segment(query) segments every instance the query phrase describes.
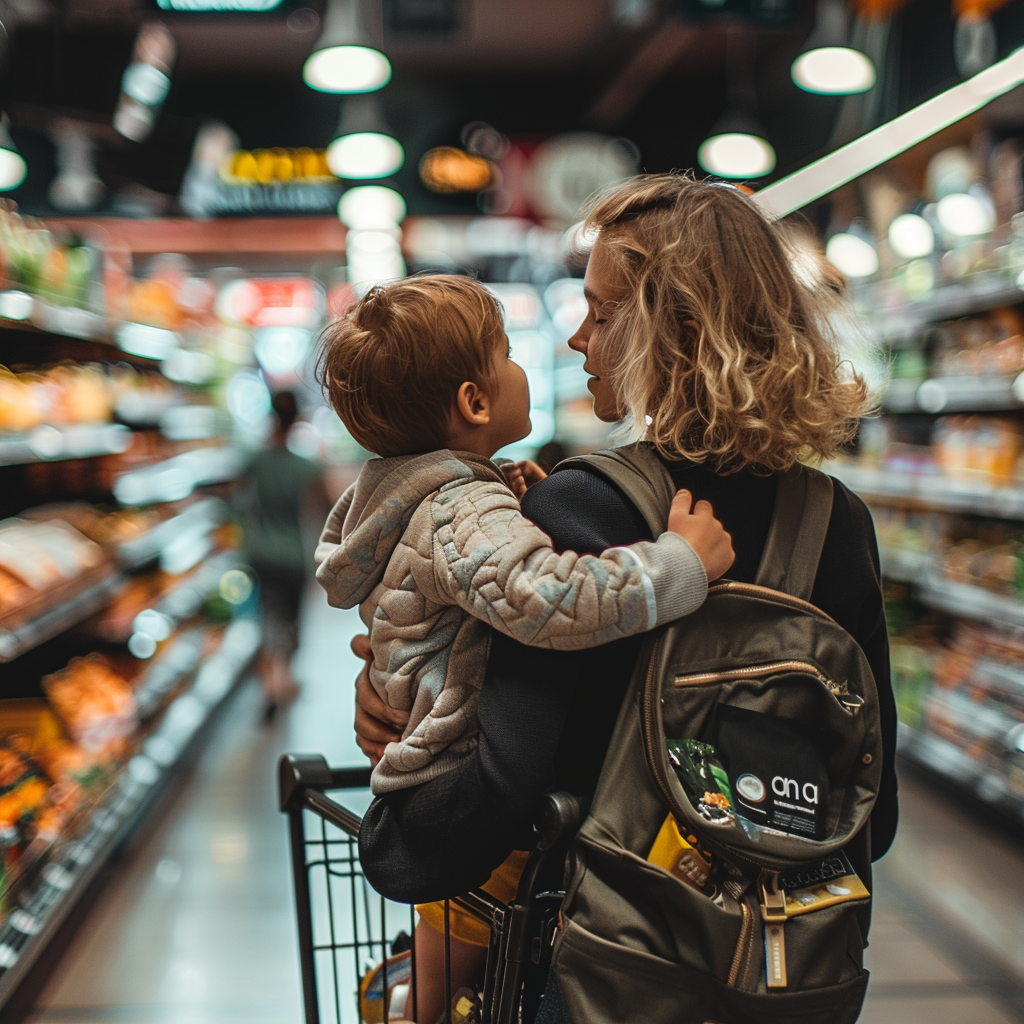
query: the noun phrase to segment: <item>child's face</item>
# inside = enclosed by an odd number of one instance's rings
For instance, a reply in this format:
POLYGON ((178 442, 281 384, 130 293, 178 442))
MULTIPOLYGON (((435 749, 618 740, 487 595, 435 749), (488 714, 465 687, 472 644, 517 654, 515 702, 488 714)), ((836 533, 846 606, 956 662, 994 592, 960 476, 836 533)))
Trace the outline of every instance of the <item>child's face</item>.
POLYGON ((511 347, 506 343, 499 351, 495 359, 494 376, 495 385, 491 399, 491 421, 492 441, 495 451, 527 436, 532 428, 530 417, 530 393, 525 371, 510 358, 511 347))

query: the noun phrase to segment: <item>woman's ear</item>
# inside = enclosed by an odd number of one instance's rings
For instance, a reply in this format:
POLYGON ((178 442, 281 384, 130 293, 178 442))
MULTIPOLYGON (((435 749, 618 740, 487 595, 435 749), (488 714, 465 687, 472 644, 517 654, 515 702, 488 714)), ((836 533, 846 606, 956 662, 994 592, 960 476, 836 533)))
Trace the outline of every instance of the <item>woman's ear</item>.
POLYGON ((459 415, 467 423, 471 425, 484 425, 490 423, 490 399, 486 392, 476 383, 472 381, 466 381, 461 384, 458 390, 456 398, 456 407, 459 415))

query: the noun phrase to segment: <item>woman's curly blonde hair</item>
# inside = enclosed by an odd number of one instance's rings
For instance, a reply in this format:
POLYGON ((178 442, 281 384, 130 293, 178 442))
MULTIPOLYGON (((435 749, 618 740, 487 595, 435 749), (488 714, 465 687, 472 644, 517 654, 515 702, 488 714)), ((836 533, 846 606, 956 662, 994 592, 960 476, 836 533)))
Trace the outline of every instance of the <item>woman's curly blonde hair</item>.
POLYGON ((584 233, 598 232, 599 241, 627 291, 604 329, 603 346, 611 384, 626 414, 626 429, 632 439, 647 437, 666 458, 713 462, 718 472, 785 470, 801 458, 833 456, 854 434, 869 405, 866 382, 841 361, 829 315, 839 303, 834 288, 809 286, 793 273, 795 253, 782 228, 772 222, 746 194, 733 186, 695 180, 690 174, 641 175, 597 195, 586 211, 584 233))

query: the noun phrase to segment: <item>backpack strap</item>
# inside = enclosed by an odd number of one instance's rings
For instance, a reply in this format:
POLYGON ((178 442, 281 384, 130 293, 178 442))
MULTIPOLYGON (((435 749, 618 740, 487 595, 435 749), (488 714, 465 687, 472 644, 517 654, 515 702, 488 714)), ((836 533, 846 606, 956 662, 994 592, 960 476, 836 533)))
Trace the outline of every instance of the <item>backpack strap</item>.
POLYGON ((585 464, 609 481, 624 494, 642 515, 655 538, 665 531, 669 511, 676 489, 668 470, 651 446, 640 442, 624 447, 600 450, 591 454, 569 458, 558 464, 555 471, 585 464))
POLYGON ((832 479, 824 473, 797 463, 779 478, 775 508, 768 539, 756 577, 757 584, 806 600, 810 599, 825 538, 830 520, 833 498, 832 479))

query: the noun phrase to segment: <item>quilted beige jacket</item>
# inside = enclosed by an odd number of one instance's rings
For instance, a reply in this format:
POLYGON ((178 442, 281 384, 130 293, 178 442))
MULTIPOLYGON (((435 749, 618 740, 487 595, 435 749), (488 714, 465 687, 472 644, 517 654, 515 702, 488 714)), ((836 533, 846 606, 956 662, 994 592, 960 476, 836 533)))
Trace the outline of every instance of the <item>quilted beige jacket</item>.
POLYGON ((389 745, 372 775, 375 794, 413 786, 447 771, 476 745, 478 692, 485 672, 491 626, 523 643, 559 649, 589 648, 647 630, 697 609, 707 594, 705 569, 689 544, 676 534, 604 552, 600 557, 554 552, 550 538, 521 513, 519 504, 493 462, 469 453, 443 450, 422 455, 370 460, 331 512, 317 550, 317 578, 334 606, 349 608, 358 604, 373 647, 370 681, 387 705, 411 713, 403 739, 389 745))

